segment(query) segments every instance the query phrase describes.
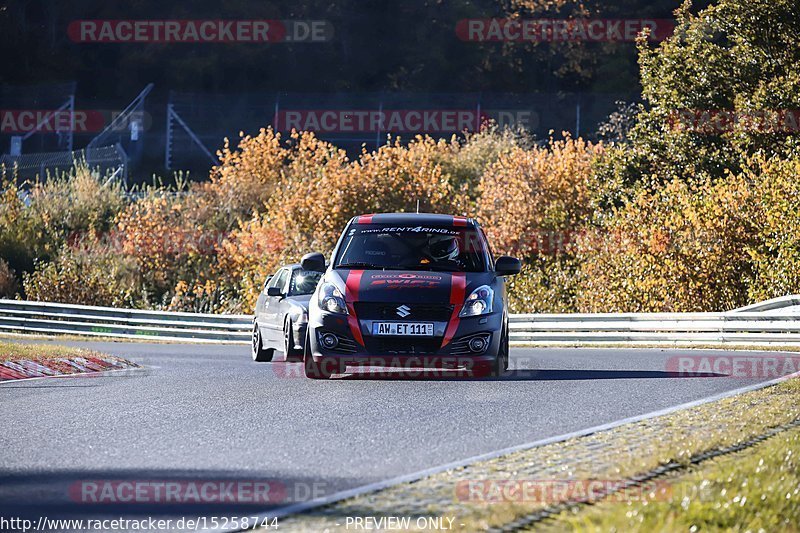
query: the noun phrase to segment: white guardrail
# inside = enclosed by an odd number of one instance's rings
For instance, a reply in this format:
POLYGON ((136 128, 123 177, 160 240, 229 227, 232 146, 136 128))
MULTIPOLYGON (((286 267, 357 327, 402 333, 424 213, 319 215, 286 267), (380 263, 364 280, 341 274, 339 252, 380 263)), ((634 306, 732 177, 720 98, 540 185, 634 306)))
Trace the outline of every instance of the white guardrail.
POLYGON ((252 332, 252 315, 223 315, 126 309, 43 302, 0 299, 0 332, 20 332, 24 333, 72 335, 172 341, 243 343, 249 344, 252 332))
MULTIPOLYGON (((518 314, 510 316, 510 341, 516 345, 532 343, 557 345, 582 344, 755 344, 800 345, 800 295, 778 298, 731 311, 719 313, 611 313, 589 314, 518 314)), ((223 315, 154 311, 0 299, 0 332, 57 335, 70 335, 170 341, 249 344, 251 336, 252 315, 223 315)))

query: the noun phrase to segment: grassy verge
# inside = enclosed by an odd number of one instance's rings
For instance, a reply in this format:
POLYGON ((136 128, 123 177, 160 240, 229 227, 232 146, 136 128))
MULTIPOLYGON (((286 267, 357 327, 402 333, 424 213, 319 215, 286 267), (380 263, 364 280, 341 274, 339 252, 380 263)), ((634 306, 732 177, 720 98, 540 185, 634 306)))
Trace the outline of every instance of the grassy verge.
POLYGON ((0 361, 32 360, 35 361, 55 358, 84 357, 91 357, 101 355, 97 352, 85 349, 62 346, 51 344, 38 344, 16 343, 0 341, 0 361))
POLYGON ((0 379, 4 382, 25 377, 39 377, 43 375, 69 375, 100 371, 139 368, 138 364, 123 358, 87 349, 70 347, 54 344, 35 344, 8 342, 0 340, 0 379))
POLYGON ((800 531, 800 429, 796 428, 779 434, 752 448, 704 462, 683 475, 672 476, 666 480, 671 486, 670 497, 653 501, 620 503, 605 501, 590 507, 577 507, 558 515, 554 521, 547 524, 546 529, 553 530, 576 529, 592 531, 710 531, 717 530, 748 531, 800 531))

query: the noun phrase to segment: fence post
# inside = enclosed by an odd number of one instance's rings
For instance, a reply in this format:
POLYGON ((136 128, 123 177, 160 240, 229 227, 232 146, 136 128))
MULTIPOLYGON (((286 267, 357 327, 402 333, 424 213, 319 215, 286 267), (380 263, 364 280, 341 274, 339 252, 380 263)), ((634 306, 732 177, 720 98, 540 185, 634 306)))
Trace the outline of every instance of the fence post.
POLYGON ((167 103, 166 120, 166 127, 165 150, 165 167, 167 170, 171 170, 171 147, 172 139, 171 116, 173 112, 173 104, 170 102, 167 103))

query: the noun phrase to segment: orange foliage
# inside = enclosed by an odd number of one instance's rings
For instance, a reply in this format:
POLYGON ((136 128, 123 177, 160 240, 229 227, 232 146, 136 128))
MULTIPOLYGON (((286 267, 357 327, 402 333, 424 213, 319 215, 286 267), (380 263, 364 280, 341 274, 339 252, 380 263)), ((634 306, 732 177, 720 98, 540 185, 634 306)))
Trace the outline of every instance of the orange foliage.
POLYGON ((266 276, 272 273, 287 260, 284 250, 285 246, 284 235, 263 219, 257 217, 243 223, 226 238, 219 251, 219 268, 226 281, 235 287, 244 310, 252 310, 266 276))
POLYGON ((753 191, 749 181, 739 176, 730 176, 725 180, 715 181, 707 180, 692 186, 677 179, 652 192, 643 191, 604 221, 601 226, 579 239, 577 257, 581 260, 580 289, 577 296, 577 309, 587 312, 644 312, 651 311, 674 312, 727 310, 743 304, 752 275, 747 249, 754 244, 750 204, 753 191))
POLYGON ((569 137, 560 141, 551 140, 548 146, 528 149, 515 148, 487 169, 480 184, 477 213, 494 245, 500 252, 515 255, 528 256, 540 250, 543 232, 550 238, 554 232, 569 240, 571 232, 587 223, 592 214, 592 164, 602 152, 602 146, 569 137))
POLYGON ((195 184, 189 199, 192 203, 193 217, 207 226, 222 230, 228 230, 237 227, 238 223, 249 218, 257 213, 263 213, 276 190, 276 186, 280 180, 288 154, 286 149, 281 144, 281 136, 270 128, 260 130, 256 136, 241 136, 236 148, 232 150, 229 140, 225 139, 224 147, 217 153, 221 163, 212 169, 209 182, 195 184))

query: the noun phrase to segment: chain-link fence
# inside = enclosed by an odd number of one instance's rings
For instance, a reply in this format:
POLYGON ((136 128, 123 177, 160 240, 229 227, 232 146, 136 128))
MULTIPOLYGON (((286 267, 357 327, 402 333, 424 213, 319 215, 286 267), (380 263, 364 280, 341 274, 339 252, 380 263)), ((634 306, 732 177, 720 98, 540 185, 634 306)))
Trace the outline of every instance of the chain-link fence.
POLYGON ((239 132, 255 133, 262 127, 271 126, 285 134, 292 130, 313 131, 321 138, 332 142, 355 155, 364 147, 374 149, 386 142, 388 136, 399 136, 406 141, 418 134, 446 137, 466 131, 475 131, 490 120, 500 125, 526 130, 538 139, 547 138, 552 130, 557 135, 564 131, 592 138, 599 124, 617 109, 616 101, 636 101, 638 97, 632 94, 608 93, 532 93, 528 94, 424 93, 358 93, 288 94, 284 93, 213 95, 172 93, 168 104, 165 166, 169 169, 187 169, 205 171, 216 162, 216 151, 222 146, 225 136, 235 143, 239 132))
POLYGON ((4 167, 7 174, 16 178, 18 183, 26 181, 43 181, 62 172, 69 172, 75 165, 85 165, 92 170, 109 179, 119 180, 127 185, 128 159, 123 148, 118 144, 112 146, 94 147, 68 152, 44 152, 20 155, 16 156, 4 155, 0 157, 0 165, 4 167))

